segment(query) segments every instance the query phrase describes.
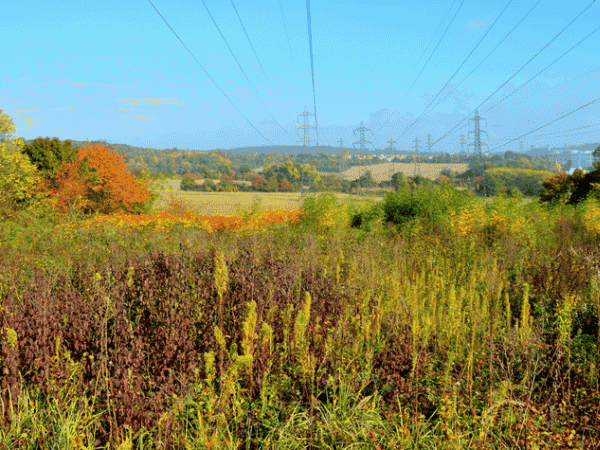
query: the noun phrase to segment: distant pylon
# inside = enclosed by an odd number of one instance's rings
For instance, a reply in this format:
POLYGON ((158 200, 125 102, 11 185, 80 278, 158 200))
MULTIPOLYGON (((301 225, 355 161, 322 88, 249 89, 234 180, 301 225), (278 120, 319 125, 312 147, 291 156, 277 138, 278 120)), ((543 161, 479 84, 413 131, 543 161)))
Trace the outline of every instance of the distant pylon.
POLYGON ((465 138, 464 134, 462 134, 460 135, 461 139, 461 143, 460 141, 461 147, 461 153, 464 153, 465 151, 465 138))
MULTIPOLYGON (((344 153, 340 152, 340 158, 339 165, 340 173, 344 171, 343 168, 345 166, 344 163, 343 154, 344 153)), ((338 141, 340 145, 340 149, 343 150, 343 141, 341 137, 339 141, 338 141)))
POLYGON ((420 167, 420 163, 418 160, 419 146, 419 142, 418 138, 415 138, 415 177, 417 174, 417 170, 419 175, 421 174, 420 167))
POLYGON ((431 153, 431 145, 432 147, 431 138, 431 134, 428 134, 427 137, 427 149, 429 156, 431 153))
POLYGON ((388 143, 391 145, 386 149, 390 151, 390 159, 389 172, 390 180, 393 173, 393 165, 391 156, 391 152, 396 150, 393 146, 392 144, 397 142, 391 139, 388 143))
MULTIPOLYGON (((369 131, 373 134, 374 134, 370 129, 366 129, 364 126, 363 121, 361 121, 360 128, 356 129, 353 131, 355 135, 357 130, 360 132, 360 137, 359 141, 354 142, 353 145, 356 149, 355 144, 359 143, 360 145, 360 149, 365 152, 365 143, 369 143, 373 145, 371 141, 365 141, 364 134, 365 131, 369 131)), ((366 172, 366 167, 365 169, 365 174, 366 172)), ((362 188, 361 190, 361 195, 362 193, 362 188)))
MULTIPOLYGON (((473 145, 474 147, 475 154, 479 156, 479 165, 478 176, 483 176, 483 168, 482 161, 481 146, 486 144, 481 142, 481 132, 486 133, 488 132, 480 130, 480 120, 486 120, 479 116, 477 109, 474 118, 469 120, 469 122, 472 120, 474 121, 474 131, 469 131, 469 133, 474 132, 474 140, 469 146, 473 145)), ((487 192, 485 193, 486 197, 487 197, 487 192)), ((487 127, 487 120, 486 125, 487 127)))
POLYGON ((360 132, 360 137, 359 141, 353 143, 353 145, 358 143, 360 144, 360 148, 363 152, 365 149, 365 143, 369 143, 373 145, 371 141, 365 141, 364 134, 365 131, 370 131, 373 135, 373 133, 370 129, 366 129, 364 126, 363 121, 361 121, 360 127, 354 130, 354 135, 358 129, 360 132))
POLYGON ((298 127, 298 129, 302 129, 304 130, 304 134, 303 138, 298 139, 297 142, 303 142, 304 147, 306 147, 310 142, 309 130, 310 128, 314 128, 316 127, 309 126, 308 120, 308 116, 314 114, 308 113, 306 106, 305 107, 304 113, 297 115, 300 116, 304 116, 304 123, 303 125, 298 127))
POLYGON ((523 153, 523 142, 524 141, 520 140, 520 144, 519 151, 521 153, 523 153))

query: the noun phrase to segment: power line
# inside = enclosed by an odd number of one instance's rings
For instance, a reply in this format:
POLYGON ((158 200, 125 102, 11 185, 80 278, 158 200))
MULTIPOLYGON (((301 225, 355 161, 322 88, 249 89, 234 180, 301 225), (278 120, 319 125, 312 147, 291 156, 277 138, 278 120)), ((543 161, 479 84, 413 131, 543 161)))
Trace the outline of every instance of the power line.
POLYGON ((250 126, 268 142, 272 145, 275 145, 261 133, 241 112, 232 100, 229 99, 229 98, 220 87, 212 78, 187 47, 169 24, 156 8, 150 0, 148 0, 149 2, 173 33, 182 44, 188 52, 197 63, 204 71, 209 78, 238 112, 247 122, 250 126))
POLYGON ((273 116, 268 109, 260 97, 260 96, 247 76, 246 73, 237 59, 228 43, 209 10, 204 0, 202 0, 203 5, 204 5, 206 10, 226 45, 230 52, 232 56, 238 65, 244 76, 265 108, 265 109, 271 117, 284 132, 289 135, 289 134, 273 116))
POLYGON ((422 53, 419 59, 415 65, 413 69, 414 70, 417 66, 429 47, 433 41, 434 38, 442 24, 445 22, 446 18, 454 6, 456 0, 453 0, 452 4, 444 16, 442 20, 435 31, 426 47, 422 53))
POLYGON ((402 137, 425 113, 425 112, 444 90, 470 57, 490 31, 512 2, 512 0, 510 0, 505 7, 490 26, 488 29, 461 64, 455 72, 450 78, 444 86, 436 95, 427 106, 416 120, 406 128, 400 137, 402 137))
MULTIPOLYGON (((562 130, 551 132, 550 132, 530 137, 526 139, 530 139, 548 136, 553 136, 557 134, 564 135, 570 131, 573 131, 591 127, 600 126, 600 122, 595 124, 589 125, 567 130, 562 130)), ((570 133, 576 135, 590 133, 588 132, 583 132, 579 133, 570 133)), ((591 132, 600 132, 600 128, 599 130, 592 130, 591 132)))
MULTIPOLYGON (((265 77, 265 78, 271 86, 273 92, 274 92, 274 88, 272 83, 270 81, 265 72, 251 41, 244 25, 235 5, 232 0, 230 0, 237 16, 241 26, 245 34, 254 54, 259 65, 265 77)), ((288 112, 288 117, 293 120, 289 114, 288 112)), ((287 28, 286 30, 286 35, 287 33, 287 28)), ((288 40, 288 45, 289 43, 289 38, 288 40)), ((281 3, 280 1, 280 5, 281 7, 281 3)), ((282 13, 283 15, 283 10, 282 13)))
POLYGON ((232 0, 231 1, 232 5, 235 11, 236 15, 245 34, 254 54, 259 65, 266 79, 270 82, 257 55, 252 43, 250 39, 248 34, 235 5, 232 0))
POLYGON ((310 57, 312 78, 313 94, 314 104, 315 126, 316 130, 316 146, 319 147, 318 128, 317 118, 316 101, 315 85, 314 74, 313 53, 312 38, 311 21, 310 12, 310 0, 306 0, 307 16, 308 27, 309 41, 310 57))
MULTIPOLYGON (((465 0, 463 0, 460 5, 452 19, 432 52, 418 75, 409 89, 401 103, 403 103, 406 98, 423 72, 429 62, 445 36, 448 30, 454 21, 458 13, 463 5, 465 0)), ((377 131, 388 122, 391 117, 397 112, 397 108, 379 128, 375 131, 377 131)))
POLYGON ((441 100, 431 109, 433 109, 443 102, 476 70, 486 61, 489 57, 515 30, 526 18, 540 2, 542 0, 538 0, 538 1, 529 11, 497 45, 488 54, 464 79, 460 82, 441 100))
POLYGON ((509 94, 497 103, 485 111, 484 114, 486 113, 495 107, 514 94, 534 79, 558 61, 567 54, 584 41, 597 31, 600 30, 600 27, 597 28, 576 44, 551 63, 549 64, 543 69, 511 93, 509 94))
MULTIPOLYGON (((571 136, 578 136, 586 134, 595 133, 600 133, 600 129, 598 130, 594 130, 576 133, 566 133, 562 131, 558 131, 550 133, 547 133, 539 135, 525 137, 525 139, 535 139, 546 138, 546 140, 549 136, 553 136, 559 134, 561 138, 562 137, 571 136)), ((511 141, 513 140, 510 138, 502 138, 511 141)), ((593 126, 598 126, 596 125, 590 125, 593 126)), ((583 128, 587 128, 585 127, 580 127, 583 128)))
POLYGON ((293 60, 293 54, 291 48, 286 22, 282 6, 281 1, 282 0, 279 0, 279 4, 281 13, 282 19, 284 26, 285 31, 288 44, 288 47, 290 51, 290 54, 293 60))
POLYGON ((438 142, 443 139, 453 131, 457 127, 467 118, 474 112, 477 110, 494 95, 512 79, 536 57, 551 43, 580 17, 584 13, 590 8, 594 1, 591 2, 581 13, 566 26, 551 40, 540 50, 526 63, 495 91, 489 96, 476 108, 463 119, 448 132, 439 139, 433 144, 434 146, 438 142))
POLYGON ((584 108, 596 102, 600 101, 600 97, 596 99, 560 117, 546 124, 520 136, 505 143, 491 150, 492 151, 493 151, 519 139, 547 126, 572 114, 579 110, 584 108))

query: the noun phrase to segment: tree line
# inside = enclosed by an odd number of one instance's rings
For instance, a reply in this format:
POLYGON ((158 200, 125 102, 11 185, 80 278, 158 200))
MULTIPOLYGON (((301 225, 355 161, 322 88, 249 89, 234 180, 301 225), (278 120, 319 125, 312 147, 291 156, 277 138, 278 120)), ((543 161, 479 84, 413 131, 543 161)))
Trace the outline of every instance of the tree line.
POLYGON ((345 179, 339 173, 353 166, 388 162, 379 155, 351 155, 347 149, 336 156, 325 154, 238 154, 222 151, 203 152, 147 149, 120 144, 111 145, 103 141, 84 142, 41 137, 27 141, 12 135, 16 130, 11 119, 0 111, 0 219, 12 216, 20 209, 33 208, 49 210, 61 215, 84 214, 104 214, 117 211, 133 213, 149 212, 158 195, 148 189, 150 181, 174 176, 182 179, 181 189, 211 192, 253 191, 270 192, 329 191, 355 194, 363 191, 380 189, 379 196, 386 190, 413 189, 420 185, 449 182, 455 184, 468 183, 476 194, 490 196, 504 190, 510 194, 514 190, 550 203, 559 201, 576 203, 598 190, 600 169, 600 146, 592 153, 595 161, 589 174, 577 169, 571 176, 561 171, 561 166, 546 159, 512 152, 484 156, 448 154, 395 156, 392 162, 468 163, 468 169, 461 174, 445 169, 437 180, 431 180, 421 176, 407 177, 401 172, 394 173, 390 180, 377 183, 369 170, 354 180, 345 179))

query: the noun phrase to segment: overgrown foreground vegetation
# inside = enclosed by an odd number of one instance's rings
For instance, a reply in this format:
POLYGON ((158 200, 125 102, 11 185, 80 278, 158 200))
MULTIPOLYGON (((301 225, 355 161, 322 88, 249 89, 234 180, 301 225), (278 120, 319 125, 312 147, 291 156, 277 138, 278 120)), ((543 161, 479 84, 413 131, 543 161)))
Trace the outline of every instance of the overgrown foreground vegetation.
POLYGON ((62 222, 25 213, 0 224, 0 362, 1 400, 0 447, 15 449, 210 449, 257 448, 273 449, 512 448, 600 448, 600 420, 598 363, 600 207, 592 198, 578 205, 522 205, 519 197, 498 196, 486 207, 478 197, 458 192, 447 184, 389 193, 383 202, 364 207, 341 204, 331 194, 305 200, 301 214, 271 212, 269 221, 256 211, 241 218, 200 218, 181 212, 152 221, 126 215, 62 222))

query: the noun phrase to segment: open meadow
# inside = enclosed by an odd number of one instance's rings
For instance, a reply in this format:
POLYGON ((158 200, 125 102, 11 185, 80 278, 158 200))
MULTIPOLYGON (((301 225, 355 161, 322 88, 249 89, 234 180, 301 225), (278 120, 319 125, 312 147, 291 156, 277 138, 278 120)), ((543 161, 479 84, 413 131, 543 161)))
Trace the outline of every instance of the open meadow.
MULTIPOLYGON (((173 192, 169 191, 164 192, 156 204, 156 209, 165 209, 171 200, 172 196, 185 203, 188 208, 202 214, 210 215, 217 214, 234 214, 242 210, 249 210, 256 201, 260 201, 260 209, 288 209, 292 210, 301 209, 304 197, 316 196, 314 193, 305 193, 302 197, 300 193, 262 192, 187 192, 178 190, 173 192)), ((358 201, 364 201, 365 197, 341 193, 335 193, 336 198, 342 200, 352 198, 358 201)), ((369 198, 375 201, 381 201, 383 197, 370 196, 369 198)))
POLYGON ((578 206, 546 206, 516 198, 494 197, 487 201, 445 185, 395 193, 375 202, 350 202, 336 194, 309 195, 300 202, 299 194, 192 194, 204 212, 231 212, 248 205, 259 195, 270 208, 255 208, 230 216, 194 214, 181 194, 154 212, 143 214, 114 213, 59 221, 27 215, 0 223, 0 372, 2 412, 0 447, 15 449, 461 449, 465 448, 518 449, 600 448, 600 392, 598 367, 600 291, 600 205, 591 199, 578 206))

